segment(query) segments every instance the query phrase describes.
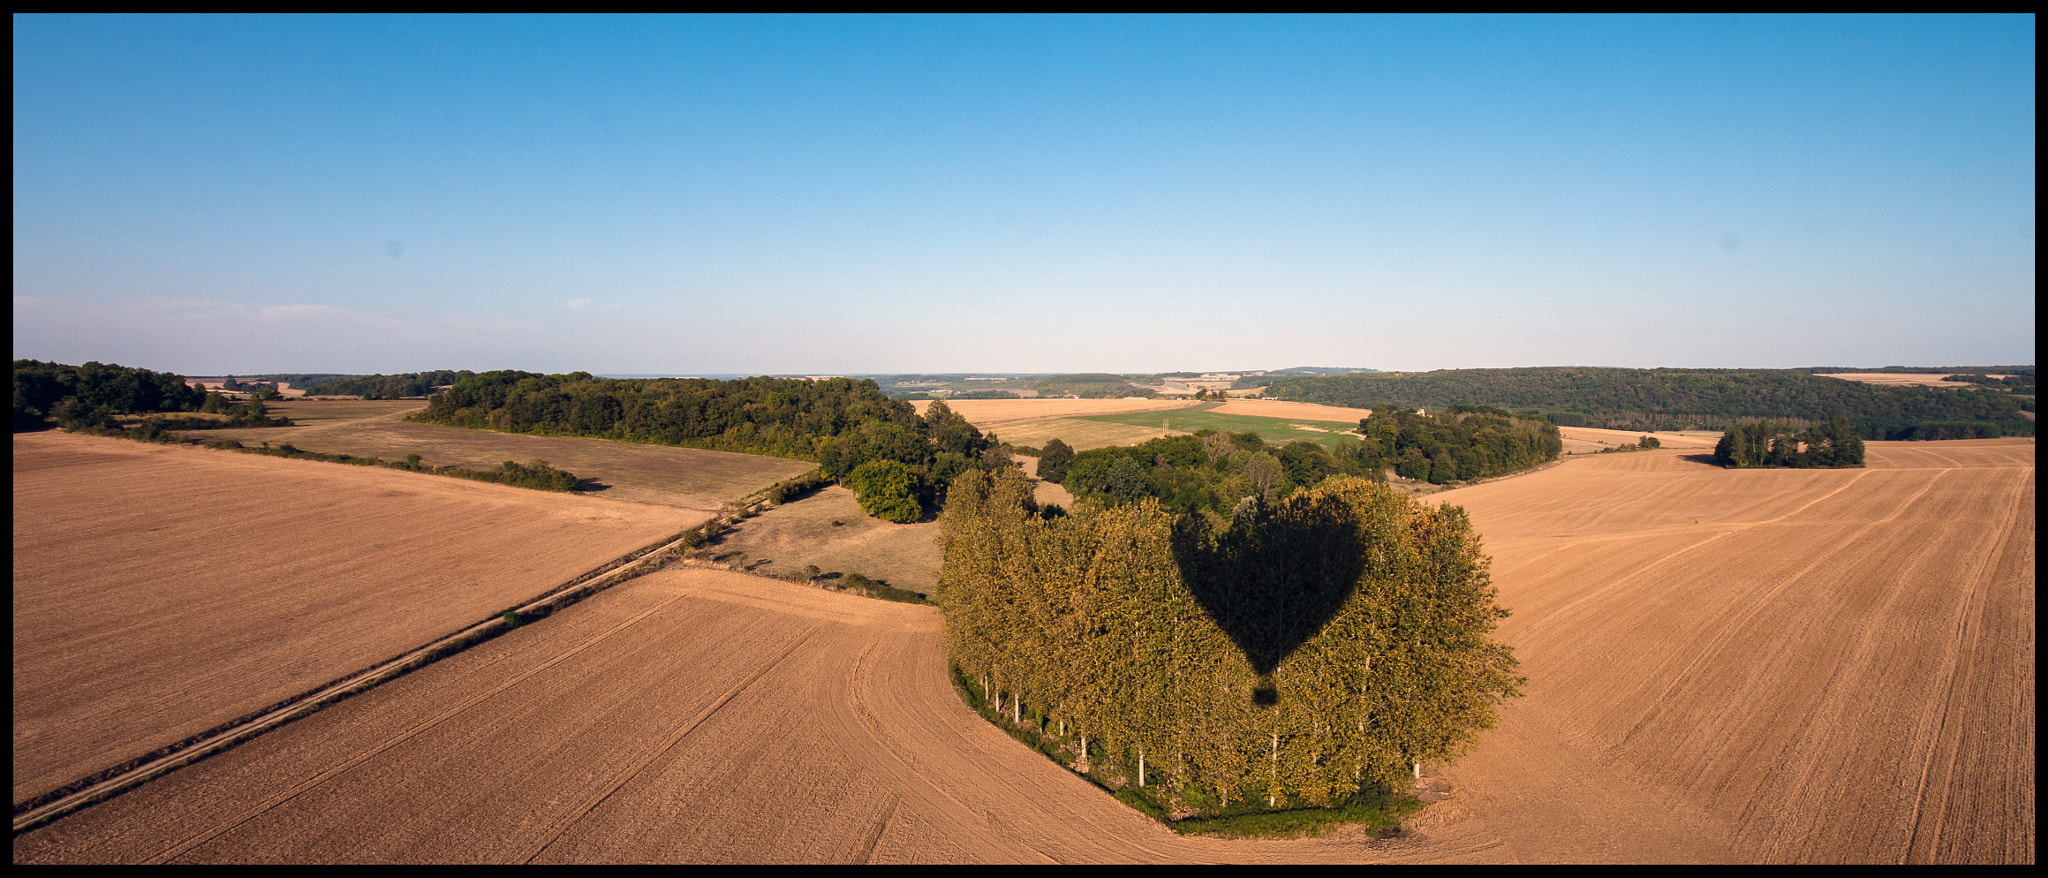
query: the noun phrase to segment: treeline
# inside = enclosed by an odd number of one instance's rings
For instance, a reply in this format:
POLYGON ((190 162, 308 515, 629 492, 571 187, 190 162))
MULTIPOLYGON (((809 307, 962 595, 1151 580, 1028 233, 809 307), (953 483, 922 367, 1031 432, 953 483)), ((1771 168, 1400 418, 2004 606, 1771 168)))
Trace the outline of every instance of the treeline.
POLYGON ((414 421, 541 435, 580 436, 788 457, 818 463, 828 477, 854 487, 871 513, 896 521, 916 520, 942 502, 948 484, 965 471, 1009 464, 999 446, 941 403, 934 403, 923 418, 907 402, 885 397, 873 381, 839 378, 817 381, 761 377, 722 381, 703 379, 601 379, 584 372, 550 375, 516 371, 494 371, 459 378, 450 389, 431 395, 427 408, 411 416, 414 421))
POLYGON ((475 470, 453 466, 436 466, 423 463, 418 454, 408 454, 404 461, 392 461, 370 456, 306 451, 286 442, 274 447, 267 442, 255 447, 246 446, 237 440, 223 440, 206 445, 211 449, 360 466, 374 466, 546 491, 564 492, 576 489, 584 481, 570 472, 553 467, 544 460, 523 464, 505 460, 497 471, 475 470))
POLYGON ((116 414, 198 411, 205 402, 205 394, 177 374, 89 361, 81 367, 19 358, 14 363, 13 432, 47 429, 53 420, 60 426, 105 428, 113 426, 116 414))
POLYGON ((1383 481, 1389 469, 1401 477, 1441 484, 1507 475, 1555 459, 1563 447, 1557 427, 1543 420, 1518 418, 1496 409, 1463 405, 1435 416, 1382 406, 1360 422, 1364 441, 1340 446, 1334 453, 1313 442, 1297 441, 1274 447, 1253 433, 1224 433, 1206 430, 1187 436, 1166 437, 1127 447, 1112 446, 1075 453, 1063 443, 1048 443, 1039 464, 1039 477, 1062 484, 1079 500, 1094 500, 1111 505, 1130 504, 1149 496, 1176 513, 1208 512, 1226 516, 1247 498, 1255 496, 1269 503, 1335 476, 1359 476, 1383 481))
POLYGON ((1074 516, 1042 515, 1022 474, 1006 469, 963 476, 943 517, 945 554, 939 589, 949 661, 977 698, 1063 747, 1062 762, 1079 758, 1100 781, 1137 792, 1167 811, 1212 815, 1236 808, 1334 807, 1358 795, 1405 789, 1417 763, 1457 757, 1495 720, 1496 705, 1520 692, 1512 651, 1488 638, 1501 617, 1479 543, 1461 509, 1423 505, 1366 479, 1332 480, 1272 504, 1254 500, 1220 528, 1203 516, 1178 516, 1152 499, 1107 508, 1084 503, 1074 516))
POLYGON ((318 380, 297 386, 310 396, 357 396, 367 399, 393 399, 428 396, 437 387, 452 385, 477 373, 468 370, 439 370, 410 373, 362 375, 326 376, 318 380))
POLYGON ((1063 443, 1049 443, 1040 458, 1038 476, 1063 485, 1079 502, 1092 501, 1105 506, 1127 506, 1150 498, 1174 514, 1206 513, 1226 517, 1253 496, 1271 502, 1337 474, 1374 475, 1377 471, 1357 467, 1357 461, 1337 458, 1316 443, 1298 440, 1276 448, 1254 433, 1227 433, 1205 430, 1189 435, 1165 437, 1128 447, 1112 446, 1074 453, 1063 443))
POLYGON ((1493 406, 1542 416, 1561 426, 1589 426, 1631 430, 1724 429, 1738 423, 1762 421, 1824 423, 1840 412, 1847 415, 1856 434, 1866 439, 1914 438, 1923 422, 1970 422, 2006 435, 2033 435, 2034 425, 2022 415, 2024 401, 2006 393, 1970 388, 1888 387, 1822 377, 1802 370, 1628 369, 1577 367, 1447 370, 1425 373, 1372 373, 1281 379, 1270 384, 1267 395, 1285 399, 1365 408, 1389 401, 1403 408, 1440 408, 1462 403, 1493 406))
POLYGON ((1865 465, 1864 441, 1854 433, 1846 417, 1838 416, 1827 425, 1810 427, 1802 430, 1786 425, 1764 423, 1739 425, 1728 430, 1716 445, 1715 462, 1728 467, 1773 467, 1818 468, 1861 467, 1865 465))
POLYGON ((1371 468, 1390 467, 1401 477, 1440 484, 1506 475, 1556 459, 1563 447, 1558 426, 1546 420, 1521 418, 1505 410, 1480 405, 1454 405, 1434 416, 1387 404, 1374 408, 1372 416, 1359 421, 1364 441, 1356 456, 1360 466, 1371 468))

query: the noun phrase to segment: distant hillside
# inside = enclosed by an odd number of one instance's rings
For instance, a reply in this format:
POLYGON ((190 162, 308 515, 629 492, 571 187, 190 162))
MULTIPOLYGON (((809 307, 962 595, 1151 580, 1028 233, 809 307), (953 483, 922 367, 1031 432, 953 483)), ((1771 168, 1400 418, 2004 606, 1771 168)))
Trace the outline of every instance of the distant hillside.
POLYGON ((1487 405, 1543 415, 1561 426, 1591 426, 1633 430, 1722 429, 1734 423, 1771 420, 1810 426, 1844 413, 1865 439, 1896 439, 1967 435, 2033 435, 2034 425, 2023 413, 2033 401, 1987 390, 1875 386, 1822 377, 1801 370, 1629 369, 1582 367, 1541 367, 1537 368, 1446 370, 1424 373, 1356 373, 1338 376, 1287 378, 1272 382, 1266 394, 1283 399, 1358 407, 1390 403, 1409 408, 1438 408, 1461 404, 1487 405))

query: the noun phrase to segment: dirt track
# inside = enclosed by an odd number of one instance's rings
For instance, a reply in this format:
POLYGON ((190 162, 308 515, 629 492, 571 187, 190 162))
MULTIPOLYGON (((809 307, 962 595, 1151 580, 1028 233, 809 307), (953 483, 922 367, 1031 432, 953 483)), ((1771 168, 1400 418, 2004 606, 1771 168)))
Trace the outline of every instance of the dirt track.
POLYGON ((1249 842, 1175 837, 1015 743, 965 710, 944 679, 935 612, 708 570, 658 573, 14 841, 16 862, 1394 862, 2031 862, 2034 857, 2033 444, 1998 441, 1872 446, 1870 470, 1725 472, 1674 450, 1576 459, 1543 471, 1436 496, 1468 507, 1486 542, 1528 688, 1472 757, 1431 776, 1450 796, 1416 819, 1412 838, 1249 842))

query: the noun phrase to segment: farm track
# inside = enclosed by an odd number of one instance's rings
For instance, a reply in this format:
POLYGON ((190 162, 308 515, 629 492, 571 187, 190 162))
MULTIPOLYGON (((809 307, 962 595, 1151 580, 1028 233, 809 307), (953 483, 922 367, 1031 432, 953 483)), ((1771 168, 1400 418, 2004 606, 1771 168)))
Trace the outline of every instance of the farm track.
POLYGON ((946 678, 936 612, 704 569, 649 574, 308 718, 15 839, 15 862, 182 862, 1120 862, 2031 862, 2034 857, 2033 443, 2006 441, 1919 446, 1873 443, 1871 468, 1859 471, 1724 471, 1671 451, 1577 458, 1547 470, 1432 495, 1467 508, 1485 541, 1502 604, 1514 610, 1497 635, 1514 646, 1531 683, 1467 760, 1429 771, 1438 801, 1411 821, 1409 837, 1379 840, 1340 830, 1323 839, 1243 841, 1175 836, 1020 745, 963 706, 946 678))

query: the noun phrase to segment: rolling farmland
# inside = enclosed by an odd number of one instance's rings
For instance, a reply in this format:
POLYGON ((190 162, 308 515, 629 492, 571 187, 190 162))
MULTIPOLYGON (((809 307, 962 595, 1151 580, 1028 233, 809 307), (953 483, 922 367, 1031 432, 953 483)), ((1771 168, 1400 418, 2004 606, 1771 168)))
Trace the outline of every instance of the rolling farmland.
POLYGON ((1465 762, 1430 769, 1428 807, 1404 837, 1244 841, 1173 836, 969 714, 945 681, 937 613, 720 571, 657 572, 124 795, 15 838, 15 862, 2031 862, 2034 858, 2034 444, 2024 439, 1942 443, 1871 443, 1868 470, 1718 470, 1680 449, 1578 458, 1535 472, 1433 496, 1468 508, 1492 555, 1501 604, 1515 610, 1497 636, 1514 646, 1530 685, 1465 762))
POLYGON ((15 803, 215 726, 468 625, 708 516, 671 508, 566 496, 407 473, 52 433, 15 435, 13 455, 13 794, 15 803))
POLYGON ((776 457, 572 437, 527 435, 403 421, 404 416, 425 406, 419 400, 308 400, 273 403, 272 411, 293 419, 300 426, 194 432, 193 437, 208 440, 234 438, 248 445, 291 443, 304 450, 401 460, 415 452, 428 464, 494 471, 506 460, 528 463, 538 459, 597 483, 592 496, 710 513, 729 500, 815 468, 813 463, 776 457))

